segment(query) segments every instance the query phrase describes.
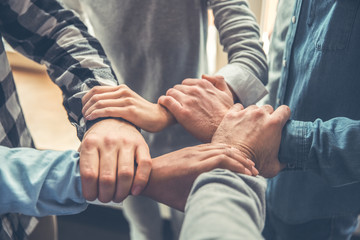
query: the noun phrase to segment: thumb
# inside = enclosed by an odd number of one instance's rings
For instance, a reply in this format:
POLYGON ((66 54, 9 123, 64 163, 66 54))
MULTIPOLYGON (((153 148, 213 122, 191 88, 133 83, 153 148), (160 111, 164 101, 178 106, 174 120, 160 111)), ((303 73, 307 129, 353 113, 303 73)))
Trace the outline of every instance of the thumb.
POLYGON ((244 110, 244 108, 242 104, 236 103, 238 104, 235 104, 231 107, 229 111, 240 111, 244 110))
POLYGON ((291 111, 289 107, 285 105, 282 105, 278 107, 271 115, 280 119, 281 126, 284 127, 284 126, 289 119, 291 114, 291 111))
POLYGON ((202 76, 203 79, 207 80, 212 83, 215 87, 222 91, 226 90, 227 89, 227 85, 223 76, 212 76, 204 74, 202 76))

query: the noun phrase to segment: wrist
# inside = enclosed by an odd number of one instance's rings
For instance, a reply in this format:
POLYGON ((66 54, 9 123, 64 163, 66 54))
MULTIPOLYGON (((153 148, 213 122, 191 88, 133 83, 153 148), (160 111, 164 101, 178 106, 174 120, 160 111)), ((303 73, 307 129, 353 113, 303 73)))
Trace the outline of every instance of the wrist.
POLYGON ((244 154, 248 159, 252 160, 255 164, 256 166, 257 162, 257 158, 255 153, 252 148, 251 148, 245 144, 239 144, 235 147, 244 154))

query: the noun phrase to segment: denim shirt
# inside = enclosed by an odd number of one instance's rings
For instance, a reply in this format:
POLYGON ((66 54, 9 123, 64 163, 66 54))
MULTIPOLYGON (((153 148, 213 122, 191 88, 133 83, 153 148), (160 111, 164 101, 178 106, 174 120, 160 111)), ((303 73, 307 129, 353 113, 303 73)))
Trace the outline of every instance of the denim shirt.
POLYGON ((360 0, 297 0, 287 35, 283 59, 283 67, 277 97, 277 105, 284 104, 288 105, 292 110, 291 119, 286 125, 283 132, 279 156, 280 162, 287 163, 288 167, 277 176, 269 181, 267 193, 268 207, 281 219, 290 223, 299 223, 315 219, 347 214, 359 213, 360 206, 360 80, 360 0))

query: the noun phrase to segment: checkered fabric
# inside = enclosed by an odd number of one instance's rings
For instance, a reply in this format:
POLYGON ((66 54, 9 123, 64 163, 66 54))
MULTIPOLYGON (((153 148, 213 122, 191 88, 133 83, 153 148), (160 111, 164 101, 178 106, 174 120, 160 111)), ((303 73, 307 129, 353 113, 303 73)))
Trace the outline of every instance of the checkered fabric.
MULTIPOLYGON (((16 88, 1 38, 3 37, 13 48, 28 57, 47 66, 50 78, 61 88, 64 100, 63 104, 68 113, 69 120, 77 127, 78 136, 81 139, 86 129, 85 122, 81 113, 81 98, 88 90, 97 85, 117 85, 118 83, 102 48, 97 40, 88 34, 84 25, 71 11, 64 10, 61 5, 54 0, 0 0, 0 144, 9 147, 35 147, 26 124, 17 93, 16 88)), ((38 221, 32 217, 10 213, 0 216, 0 239, 26 239, 38 221)), ((2 162, 7 159, 0 159, 0 168, 2 162)), ((7 193, 0 193, 0 196, 7 193)))

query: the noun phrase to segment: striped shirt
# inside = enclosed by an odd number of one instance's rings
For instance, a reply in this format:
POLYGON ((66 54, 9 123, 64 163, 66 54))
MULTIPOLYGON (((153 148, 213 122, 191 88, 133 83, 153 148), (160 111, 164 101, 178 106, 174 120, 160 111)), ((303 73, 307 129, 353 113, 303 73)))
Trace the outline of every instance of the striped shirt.
MULTIPOLYGON (((78 137, 81 139, 86 130, 85 122, 81 112, 82 107, 81 98, 91 87, 99 85, 117 85, 118 83, 102 48, 97 40, 87 33, 86 27, 71 11, 63 9, 61 5, 54 0, 0 0, 0 145, 11 147, 35 147, 24 118, 13 78, 1 38, 5 39, 14 49, 26 56, 46 66, 50 77, 61 89, 63 94, 63 104, 68 114, 69 120, 77 129, 78 137)), ((31 217, 13 213, 0 216, 0 239, 26 239, 28 235, 36 225, 37 220, 31 217)))

